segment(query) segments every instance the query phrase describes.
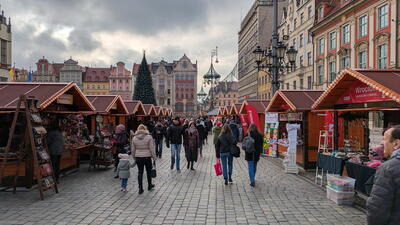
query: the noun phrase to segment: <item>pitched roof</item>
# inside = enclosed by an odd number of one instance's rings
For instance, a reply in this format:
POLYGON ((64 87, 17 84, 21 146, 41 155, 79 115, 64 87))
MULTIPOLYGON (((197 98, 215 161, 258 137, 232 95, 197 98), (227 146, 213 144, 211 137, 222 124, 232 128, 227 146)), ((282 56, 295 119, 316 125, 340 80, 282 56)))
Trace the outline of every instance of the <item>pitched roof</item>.
POLYGON ((268 112, 272 112, 285 111, 289 109, 292 111, 300 111, 311 110, 311 107, 318 98, 318 97, 322 95, 323 91, 305 90, 298 90, 300 91, 292 90, 288 90, 286 91, 282 90, 278 90, 273 97, 267 107, 265 111, 268 112))
POLYGON ((232 106, 231 111, 231 115, 238 115, 242 104, 236 103, 232 106))
POLYGON ((268 100, 249 99, 248 99, 243 102, 239 112, 242 114, 246 114, 247 110, 246 112, 245 106, 247 105, 251 105, 256 108, 257 113, 261 114, 265 112, 265 110, 268 105, 270 101, 268 100))
POLYGON ((218 117, 219 116, 223 116, 224 114, 224 107, 220 107, 217 112, 218 117))
POLYGON ((83 79, 84 82, 107 82, 109 81, 110 71, 111 71, 110 68, 86 68, 86 71, 84 76, 83 79))
POLYGON ((123 114, 129 114, 129 112, 121 96, 119 95, 88 95, 87 97, 95 107, 97 113, 104 113, 123 114), (115 110, 114 113, 110 111, 115 110))
POLYGON ((152 104, 143 104, 143 106, 145 110, 147 116, 157 116, 157 111, 156 113, 155 106, 152 104))
POLYGON ((95 107, 91 103, 76 84, 72 82, 70 83, 54 83, 16 82, 0 82, 0 109, 3 110, 12 109, 16 109, 18 100, 20 95, 24 94, 28 96, 32 96, 38 100, 38 105, 40 110, 43 110, 58 99, 61 95, 66 94, 73 94, 73 104, 77 106, 77 110, 82 111, 94 111, 95 107))
POLYGON ((400 70, 396 69, 359 69, 353 70, 348 68, 343 71, 327 89, 315 102, 312 106, 313 110, 329 109, 333 109, 334 105, 339 99, 352 85, 357 80, 367 85, 380 92, 385 96, 400 104, 400 70))
POLYGON ((224 111, 225 109, 224 114, 226 116, 231 115, 231 112, 232 106, 226 106, 225 108, 224 106, 224 111))
POLYGON ((142 116, 146 114, 145 110, 142 103, 139 101, 124 101, 125 104, 128 110, 130 115, 137 115, 142 116))

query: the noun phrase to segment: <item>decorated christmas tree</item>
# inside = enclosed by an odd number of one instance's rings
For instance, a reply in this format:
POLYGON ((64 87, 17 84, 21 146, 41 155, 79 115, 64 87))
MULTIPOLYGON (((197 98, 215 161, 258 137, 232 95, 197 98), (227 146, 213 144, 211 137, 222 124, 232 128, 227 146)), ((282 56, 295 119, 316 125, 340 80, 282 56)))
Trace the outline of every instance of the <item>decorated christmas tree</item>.
POLYGON ((156 103, 153 86, 152 85, 152 80, 150 71, 145 57, 145 53, 144 52, 142 61, 140 66, 139 67, 138 76, 137 74, 136 79, 134 91, 133 100, 138 100, 140 101, 144 104, 152 104, 156 105, 156 103))

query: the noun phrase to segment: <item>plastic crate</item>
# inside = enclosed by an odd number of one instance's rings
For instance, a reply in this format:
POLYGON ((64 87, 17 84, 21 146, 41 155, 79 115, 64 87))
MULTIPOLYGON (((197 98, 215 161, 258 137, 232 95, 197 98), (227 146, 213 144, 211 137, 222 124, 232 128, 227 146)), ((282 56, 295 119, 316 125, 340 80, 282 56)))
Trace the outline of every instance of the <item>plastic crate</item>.
POLYGON ((355 179, 349 177, 343 176, 327 174, 327 186, 337 191, 346 192, 353 192, 354 190, 355 183, 355 179))
POLYGON ((354 192, 345 192, 337 191, 327 186, 327 198, 332 201, 339 205, 352 205, 354 201, 354 192))

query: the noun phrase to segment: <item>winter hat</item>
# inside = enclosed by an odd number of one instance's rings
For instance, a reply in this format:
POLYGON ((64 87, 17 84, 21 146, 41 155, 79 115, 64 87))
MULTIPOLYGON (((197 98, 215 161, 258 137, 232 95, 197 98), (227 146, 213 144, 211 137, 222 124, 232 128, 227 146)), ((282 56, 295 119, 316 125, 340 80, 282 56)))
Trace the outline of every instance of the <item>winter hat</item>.
POLYGON ((219 120, 216 124, 216 126, 220 126, 218 127, 222 126, 222 124, 219 120))
POLYGON ((120 153, 119 155, 118 153, 118 157, 121 159, 129 160, 129 155, 128 154, 124 154, 120 153))

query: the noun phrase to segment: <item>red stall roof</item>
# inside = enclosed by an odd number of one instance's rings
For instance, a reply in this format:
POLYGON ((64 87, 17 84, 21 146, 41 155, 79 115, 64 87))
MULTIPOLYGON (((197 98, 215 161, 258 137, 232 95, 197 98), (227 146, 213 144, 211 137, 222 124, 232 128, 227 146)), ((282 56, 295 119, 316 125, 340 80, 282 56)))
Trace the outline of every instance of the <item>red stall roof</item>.
POLYGON ((230 114, 233 115, 238 115, 242 104, 236 104, 232 105, 230 114))
POLYGON ((400 104, 400 70, 396 69, 358 69, 354 70, 348 68, 342 71, 342 72, 320 97, 315 102, 312 107, 313 110, 324 110, 333 109, 335 105, 343 94, 356 82, 361 82, 373 88, 373 89, 382 93, 382 95, 400 104))
POLYGON ((231 112, 232 106, 227 106, 223 109, 226 109, 224 111, 224 115, 227 116, 231 115, 231 112))
POLYGON ((84 112, 95 111, 95 108, 75 83, 47 83, 25 82, 0 82, 0 110, 16 110, 18 100, 20 95, 24 94, 27 96, 32 96, 38 100, 38 105, 40 110, 44 110, 50 105, 58 99, 64 94, 68 94, 72 95, 72 104, 77 106, 77 111, 84 112))
POLYGON ((258 114, 262 114, 265 113, 265 110, 268 105, 270 101, 268 100, 264 100, 248 99, 250 100, 245 100, 242 104, 240 110, 239 109, 240 114, 246 114, 247 112, 245 107, 246 105, 250 105, 254 106, 258 114))
POLYGON ((265 111, 267 112, 271 112, 288 111, 286 110, 295 111, 302 111, 311 110, 311 107, 314 103, 323 93, 323 91, 307 90, 288 90, 286 91, 282 90, 278 90, 273 97, 270 102, 265 111))
POLYGON ((95 107, 97 113, 109 113, 113 109, 118 111, 118 113, 113 113, 116 114, 129 114, 129 112, 121 96, 119 95, 88 95, 87 97, 95 107))
POLYGON ((144 108, 142 103, 139 101, 124 101, 125 104, 127 108, 130 115, 146 116, 146 112, 144 108))
POLYGON ((218 115, 216 116, 223 116, 224 114, 224 107, 220 107, 218 110, 218 115))
POLYGON ((152 104, 143 104, 144 110, 145 108, 146 116, 157 116, 157 113, 154 105, 152 104))
POLYGON ((164 114, 163 107, 157 106, 153 107, 155 108, 156 114, 158 116, 164 116, 164 114))

